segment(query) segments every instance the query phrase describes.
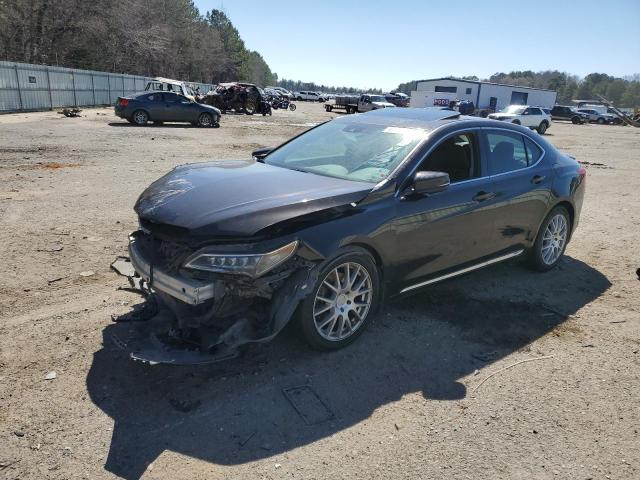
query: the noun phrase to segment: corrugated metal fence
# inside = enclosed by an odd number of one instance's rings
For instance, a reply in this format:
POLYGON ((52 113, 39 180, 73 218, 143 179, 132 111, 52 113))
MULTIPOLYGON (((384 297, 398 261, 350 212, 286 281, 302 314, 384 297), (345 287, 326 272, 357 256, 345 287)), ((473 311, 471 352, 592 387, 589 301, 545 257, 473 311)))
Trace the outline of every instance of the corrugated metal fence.
MULTIPOLYGON (((0 61, 0 112, 47 110, 62 107, 113 105, 119 96, 129 95, 143 90, 151 77, 140 76, 39 65, 0 61)), ((214 87, 209 84, 187 82, 193 88, 199 87, 203 93, 214 87)))

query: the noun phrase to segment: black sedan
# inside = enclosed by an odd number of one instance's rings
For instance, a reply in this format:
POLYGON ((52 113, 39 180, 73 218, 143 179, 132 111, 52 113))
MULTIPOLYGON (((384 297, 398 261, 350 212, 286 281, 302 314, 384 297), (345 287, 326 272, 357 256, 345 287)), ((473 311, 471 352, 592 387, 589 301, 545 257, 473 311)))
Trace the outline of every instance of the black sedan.
POLYGON ((216 358, 229 356, 240 344, 270 340, 293 318, 308 343, 323 350, 343 347, 360 335, 383 299, 416 291, 421 288, 511 258, 524 257, 535 270, 548 271, 558 263, 578 223, 585 187, 585 171, 575 159, 558 151, 541 136, 524 127, 491 120, 460 116, 457 112, 426 109, 383 109, 369 113, 338 118, 311 129, 276 148, 254 151, 254 161, 221 161, 180 166, 149 186, 136 203, 141 228, 131 235, 129 251, 132 264, 145 285, 172 311, 171 342, 158 351, 158 338, 134 351, 132 357, 153 362, 186 362, 176 344, 216 358))
POLYGON ((218 126, 221 114, 220 110, 211 106, 198 103, 194 100, 172 92, 157 92, 145 92, 126 97, 119 97, 115 106, 115 114, 119 117, 123 118, 136 125, 146 125, 150 120, 155 124, 161 124, 165 122, 186 122, 203 127, 211 127, 218 126))

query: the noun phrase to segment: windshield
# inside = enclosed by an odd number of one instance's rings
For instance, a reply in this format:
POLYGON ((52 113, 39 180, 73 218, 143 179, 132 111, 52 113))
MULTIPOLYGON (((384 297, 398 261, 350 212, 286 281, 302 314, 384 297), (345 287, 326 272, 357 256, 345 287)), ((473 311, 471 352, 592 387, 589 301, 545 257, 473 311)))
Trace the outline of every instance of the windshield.
POLYGON ((372 102, 386 102, 386 98, 382 96, 372 96, 370 97, 372 102))
POLYGON ((510 114, 514 114, 519 115, 523 113, 526 107, 521 106, 517 105, 513 105, 506 107, 502 112, 510 114))
POLYGON ((267 164, 349 180, 376 183, 386 178, 394 169, 426 135, 425 131, 420 129, 337 121, 331 121, 311 130, 274 151, 264 159, 267 164))

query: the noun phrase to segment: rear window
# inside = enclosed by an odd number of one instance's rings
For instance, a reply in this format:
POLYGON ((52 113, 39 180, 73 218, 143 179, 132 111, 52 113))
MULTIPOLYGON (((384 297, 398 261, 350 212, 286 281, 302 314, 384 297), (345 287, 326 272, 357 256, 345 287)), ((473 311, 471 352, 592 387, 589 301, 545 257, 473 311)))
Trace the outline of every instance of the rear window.
POLYGON ((162 101, 162 94, 160 93, 155 93, 153 94, 147 95, 146 98, 149 101, 154 101, 158 102, 162 101))
POLYGON ((523 137, 525 138, 525 144, 527 152, 527 158, 528 166, 534 165, 541 157, 543 152, 541 148, 531 140, 527 137, 523 137))

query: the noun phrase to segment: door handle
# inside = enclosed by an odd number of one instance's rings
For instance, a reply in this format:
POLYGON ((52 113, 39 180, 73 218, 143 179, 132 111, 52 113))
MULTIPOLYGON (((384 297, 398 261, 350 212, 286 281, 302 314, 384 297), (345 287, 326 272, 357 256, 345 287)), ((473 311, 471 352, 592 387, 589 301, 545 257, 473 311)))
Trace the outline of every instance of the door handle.
POLYGON ((539 175, 535 175, 531 180, 531 183, 535 184, 539 184, 542 182, 543 182, 546 177, 544 176, 539 175))
POLYGON ((472 200, 479 202, 481 202, 492 198, 496 196, 496 192, 489 192, 481 191, 472 197, 472 200))

